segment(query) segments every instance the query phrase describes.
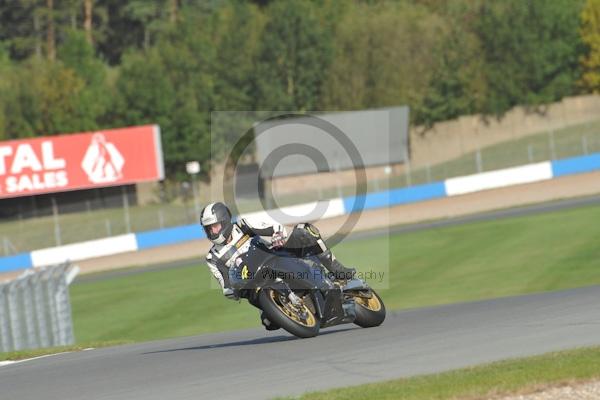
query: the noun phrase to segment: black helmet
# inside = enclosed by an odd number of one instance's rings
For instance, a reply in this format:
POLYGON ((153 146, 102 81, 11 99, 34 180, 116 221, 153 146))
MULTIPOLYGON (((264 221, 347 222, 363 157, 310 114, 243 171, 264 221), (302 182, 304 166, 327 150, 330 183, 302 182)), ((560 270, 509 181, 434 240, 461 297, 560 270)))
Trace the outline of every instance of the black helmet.
POLYGON ((209 239, 215 244, 221 245, 226 243, 227 240, 231 234, 233 229, 232 216, 228 207, 224 204, 220 202, 208 204, 201 212, 201 224, 203 227, 207 237, 209 239), (211 231, 210 226, 219 222, 221 225, 219 232, 213 234, 211 231))

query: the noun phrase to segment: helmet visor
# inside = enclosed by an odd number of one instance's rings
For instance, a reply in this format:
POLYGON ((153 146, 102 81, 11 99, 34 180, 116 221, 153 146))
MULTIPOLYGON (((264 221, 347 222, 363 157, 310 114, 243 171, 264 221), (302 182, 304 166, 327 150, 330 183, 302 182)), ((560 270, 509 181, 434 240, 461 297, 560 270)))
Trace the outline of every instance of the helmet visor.
POLYGON ((217 238, 223 229, 223 226, 221 222, 217 222, 212 224, 204 226, 204 229, 206 234, 209 239, 213 240, 217 238))

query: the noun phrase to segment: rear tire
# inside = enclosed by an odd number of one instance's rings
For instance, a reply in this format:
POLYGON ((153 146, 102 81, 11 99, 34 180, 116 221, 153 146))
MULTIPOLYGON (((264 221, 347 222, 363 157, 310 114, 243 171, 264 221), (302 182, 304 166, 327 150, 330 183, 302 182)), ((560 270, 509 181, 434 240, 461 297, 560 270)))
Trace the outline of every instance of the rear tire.
POLYGON ((385 320, 386 314, 385 305, 377 293, 373 290, 371 290, 373 296, 371 299, 367 299, 359 297, 355 297, 355 308, 356 316, 354 323, 359 326, 365 328, 379 326, 385 320))
POLYGON ((262 309, 265 314, 270 321, 297 337, 304 338, 314 337, 318 334, 320 327, 320 320, 304 305, 304 311, 308 316, 307 320, 301 322, 296 320, 285 312, 285 306, 284 302, 280 300, 279 293, 271 289, 263 289, 259 295, 259 302, 262 309))

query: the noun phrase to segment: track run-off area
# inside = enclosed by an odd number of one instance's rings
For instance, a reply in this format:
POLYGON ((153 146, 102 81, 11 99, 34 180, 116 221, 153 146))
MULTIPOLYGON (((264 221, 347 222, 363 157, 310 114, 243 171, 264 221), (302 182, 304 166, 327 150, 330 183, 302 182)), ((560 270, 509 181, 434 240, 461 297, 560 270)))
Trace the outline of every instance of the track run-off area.
POLYGON ((363 330, 350 324, 323 330, 321 335, 312 339, 297 339, 282 331, 267 332, 256 329, 173 339, 56 355, 0 367, 0 387, 2 398, 25 400, 42 398, 47 400, 78 399, 92 400, 111 399, 144 400, 175 399, 261 399, 285 395, 295 395, 310 391, 438 372, 509 358, 520 357, 583 346, 600 345, 600 286, 475 302, 391 312, 382 326, 363 330))

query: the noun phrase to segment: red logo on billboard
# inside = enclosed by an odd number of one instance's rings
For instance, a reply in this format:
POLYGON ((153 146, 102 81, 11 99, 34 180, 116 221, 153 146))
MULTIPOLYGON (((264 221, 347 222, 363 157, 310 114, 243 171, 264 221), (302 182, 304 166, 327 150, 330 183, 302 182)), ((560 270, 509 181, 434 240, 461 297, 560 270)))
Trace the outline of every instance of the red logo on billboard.
POLYGON ((160 180, 164 178, 163 162, 159 128, 156 124, 118 129, 106 130, 100 132, 65 135, 0 142, 0 198, 21 196, 70 190, 77 190, 116 185, 130 184, 139 182, 160 180))
POLYGON ((82 161, 81 166, 86 173, 90 182, 97 184, 104 183, 114 182, 118 180, 122 177, 122 170, 125 162, 123 157, 119 151, 113 143, 107 142, 105 136, 101 133, 95 133, 82 161))

